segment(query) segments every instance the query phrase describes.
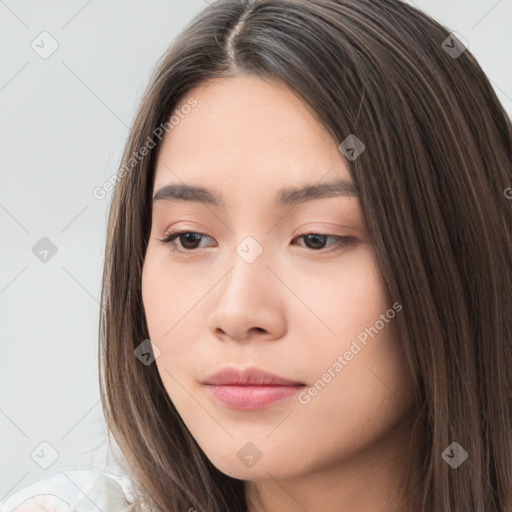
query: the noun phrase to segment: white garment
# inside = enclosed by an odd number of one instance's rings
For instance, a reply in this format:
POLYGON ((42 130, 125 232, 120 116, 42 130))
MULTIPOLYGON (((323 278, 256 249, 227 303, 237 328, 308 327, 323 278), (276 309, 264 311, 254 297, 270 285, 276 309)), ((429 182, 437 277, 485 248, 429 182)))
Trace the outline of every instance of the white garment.
POLYGON ((132 506, 133 497, 130 492, 130 484, 126 477, 103 472, 84 470, 73 470, 69 471, 63 471, 48 478, 31 484, 0 501, 0 512, 129 512, 132 506))

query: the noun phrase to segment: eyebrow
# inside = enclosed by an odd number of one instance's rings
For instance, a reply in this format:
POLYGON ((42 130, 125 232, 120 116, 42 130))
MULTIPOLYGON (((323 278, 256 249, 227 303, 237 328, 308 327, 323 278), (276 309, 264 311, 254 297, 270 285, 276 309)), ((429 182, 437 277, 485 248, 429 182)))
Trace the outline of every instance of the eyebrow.
MULTIPOLYGON (((281 207, 300 204, 315 200, 328 198, 348 196, 351 197, 359 197, 353 182, 343 179, 332 182, 319 184, 309 185, 299 188, 285 188, 278 191, 275 202, 277 207, 281 207)), ((219 208, 225 208, 224 196, 215 191, 202 187, 175 183, 171 183, 159 189, 152 198, 152 205, 159 201, 168 202, 184 201, 187 202, 202 202, 219 208)))

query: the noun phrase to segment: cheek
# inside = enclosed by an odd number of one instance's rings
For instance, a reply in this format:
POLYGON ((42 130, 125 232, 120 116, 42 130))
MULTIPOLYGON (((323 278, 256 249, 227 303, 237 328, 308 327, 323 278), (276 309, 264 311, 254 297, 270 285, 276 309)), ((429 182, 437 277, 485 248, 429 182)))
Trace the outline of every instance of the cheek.
POLYGON ((376 322, 382 312, 390 311, 383 302, 382 307, 372 306, 372 317, 370 323, 358 319, 357 326, 353 325, 352 332, 364 333, 358 340, 357 336, 340 337, 336 345, 332 344, 310 363, 315 366, 317 378, 309 389, 311 391, 303 402, 303 411, 304 427, 318 431, 320 421, 325 440, 325 450, 333 444, 339 446, 345 457, 379 438, 395 425, 414 405, 414 390, 412 376, 399 340, 396 335, 395 318, 390 320, 379 330, 381 324, 376 322))
POLYGON ((359 343, 360 349, 349 361, 346 357, 343 364, 336 365, 339 356, 343 356, 351 343, 352 337, 338 337, 338 342, 318 346, 317 351, 310 351, 308 361, 311 377, 307 391, 294 405, 293 420, 287 418, 288 426, 273 431, 274 443, 280 442, 287 448, 282 456, 290 458, 287 453, 303 454, 288 462, 290 466, 304 464, 303 458, 306 453, 314 466, 329 461, 347 459, 384 439, 413 407, 413 382, 391 322, 375 335, 369 336, 366 345, 359 343))
POLYGON ((326 414, 330 411, 333 421, 339 425, 344 425, 344 434, 347 438, 360 439, 363 444, 392 426, 413 403, 413 384, 406 360, 400 349, 398 341, 389 335, 391 330, 386 333, 386 328, 367 343, 357 355, 343 369, 333 384, 319 400, 316 405, 320 412, 326 414))
POLYGON ((317 438, 318 448, 323 444, 326 451, 333 443, 349 451, 355 451, 378 437, 397 422, 403 413, 413 404, 414 392, 412 377, 395 328, 396 317, 401 314, 399 305, 393 308, 380 273, 370 252, 359 252, 348 267, 350 271, 340 271, 335 279, 331 279, 326 287, 328 300, 322 300, 319 292, 310 299, 323 307, 321 316, 336 335, 329 334, 326 328, 323 335, 314 337, 298 350, 297 356, 303 361, 308 361, 310 372, 309 390, 298 406, 303 428, 318 432, 321 427, 324 440, 317 438))
POLYGON ((183 265, 179 267, 170 265, 167 251, 149 247, 143 266, 141 288, 142 299, 149 337, 159 348, 161 355, 155 360, 160 373, 170 395, 174 395, 175 382, 167 372, 182 380, 185 376, 190 379, 191 370, 195 367, 202 347, 201 343, 205 338, 205 325, 208 305, 208 301, 200 299, 205 296, 205 283, 191 272, 192 266, 183 265))
POLYGON ((305 269, 297 277, 290 274, 287 282, 294 283, 294 291, 303 301, 300 312, 296 309, 290 325, 298 322, 302 329, 315 334, 300 336, 305 348, 312 351, 310 355, 302 354, 307 358, 323 352, 336 353, 342 349, 345 342, 349 342, 373 324, 390 306, 384 283, 380 274, 369 245, 362 245, 358 250, 347 254, 336 263, 325 267, 325 271, 314 273, 305 269), (310 309, 311 315, 305 310, 304 304, 310 309))
POLYGON ((154 342, 162 344, 164 340, 171 340, 175 332, 185 324, 190 324, 190 318, 194 317, 195 312, 193 306, 195 297, 201 297, 202 286, 190 273, 185 266, 180 267, 170 266, 167 251, 150 246, 147 251, 142 272, 141 290, 143 305, 150 337, 154 342))

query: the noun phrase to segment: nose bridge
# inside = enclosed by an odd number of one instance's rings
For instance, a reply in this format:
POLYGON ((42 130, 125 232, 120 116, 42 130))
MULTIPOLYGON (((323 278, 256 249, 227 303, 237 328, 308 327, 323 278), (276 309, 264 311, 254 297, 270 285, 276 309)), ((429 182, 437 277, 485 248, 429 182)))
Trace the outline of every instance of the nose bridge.
POLYGON ((235 248, 235 252, 230 259, 232 267, 227 277, 228 282, 224 291, 228 293, 235 293, 237 301, 255 297, 256 293, 260 292, 259 288, 264 285, 265 280, 269 277, 267 274, 271 274, 267 268, 268 257, 262 243, 258 242, 252 235, 247 235, 235 248))
POLYGON ((241 339, 246 337, 249 330, 267 331, 267 335, 280 336, 284 327, 284 320, 281 316, 281 309, 277 303, 275 293, 270 294, 271 280, 276 278, 267 267, 268 259, 263 246, 253 236, 246 236, 235 248, 235 252, 228 257, 230 268, 215 298, 215 305, 208 323, 210 330, 217 333, 223 332, 231 337, 241 339))

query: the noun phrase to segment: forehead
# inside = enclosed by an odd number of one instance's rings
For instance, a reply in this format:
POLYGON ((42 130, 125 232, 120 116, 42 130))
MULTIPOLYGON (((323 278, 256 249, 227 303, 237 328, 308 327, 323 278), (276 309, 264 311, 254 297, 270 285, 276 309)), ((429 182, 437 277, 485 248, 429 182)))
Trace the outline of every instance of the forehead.
POLYGON ((257 191, 263 184, 267 188, 299 187, 303 185, 342 178, 350 179, 346 163, 335 142, 327 131, 317 119, 314 112, 290 90, 281 84, 268 82, 253 76, 239 76, 234 78, 213 80, 197 87, 182 99, 174 112, 180 112, 180 106, 195 99, 195 106, 179 116, 179 121, 163 139, 156 165, 154 191, 170 182, 183 181, 218 189, 227 184, 257 191))

